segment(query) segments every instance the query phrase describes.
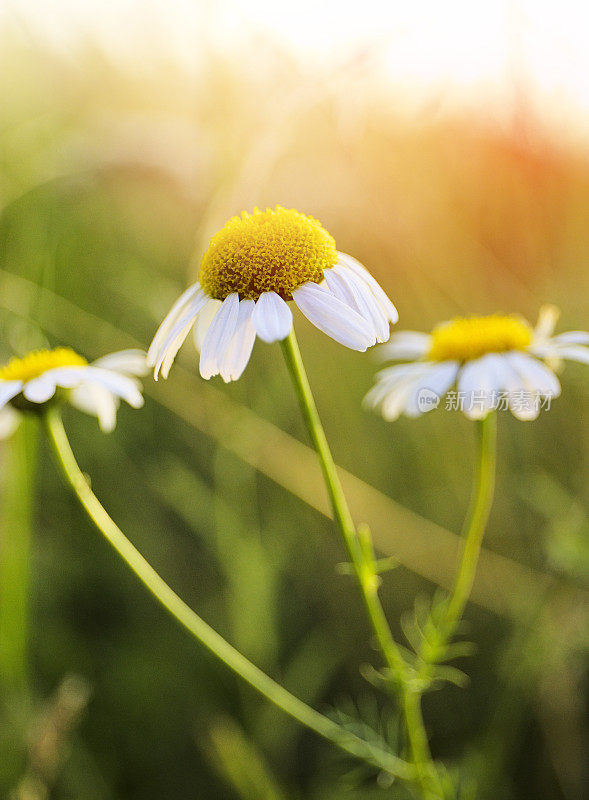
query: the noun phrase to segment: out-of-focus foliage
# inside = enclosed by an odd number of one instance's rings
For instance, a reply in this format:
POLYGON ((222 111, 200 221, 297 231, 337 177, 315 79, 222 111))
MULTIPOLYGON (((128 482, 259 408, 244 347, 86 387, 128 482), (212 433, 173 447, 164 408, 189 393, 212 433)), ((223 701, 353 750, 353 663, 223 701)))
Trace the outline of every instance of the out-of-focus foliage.
MULTIPOLYGON (((242 210, 279 204, 318 216, 344 250, 366 263, 398 305, 402 328, 428 329, 439 321, 463 312, 519 312, 533 320, 542 302, 561 306, 564 329, 586 328, 589 290, 589 164, 586 153, 570 152, 539 130, 530 111, 503 125, 479 118, 449 118, 430 109, 410 121, 395 112, 394 99, 373 86, 361 60, 314 81, 277 52, 259 44, 227 58, 211 51, 196 79, 156 62, 135 73, 123 72, 92 46, 69 58, 7 40, 1 58, 0 206, 0 358, 42 343, 70 344, 91 358, 134 340, 147 346, 158 322, 195 271, 208 238, 229 216, 242 210), (65 332, 51 293, 71 302, 65 332)), ((39 448, 33 553, 29 695, 2 692, 0 727, 0 795, 19 789, 18 799, 151 800, 169 798, 405 798, 404 792, 352 764, 265 703, 198 647, 157 607, 102 542, 60 482, 46 445, 39 448), (38 743, 53 713, 62 721, 52 751, 40 758, 38 743)), ((159 403, 155 387, 141 413, 122 408, 116 432, 104 437, 93 420, 68 410, 66 421, 76 452, 98 495, 127 534, 186 601, 263 668, 317 708, 349 714, 351 697, 361 698, 353 714, 393 739, 397 724, 389 706, 362 678, 361 665, 377 662, 352 580, 333 569, 343 556, 330 522, 189 423, 211 389, 198 379, 180 418, 159 403)), ((555 580, 535 608, 508 620, 473 604, 467 611, 468 638, 478 644, 475 656, 457 662, 472 678, 466 689, 448 687, 427 697, 425 710, 435 755, 461 765, 466 785, 478 779, 481 798, 550 800, 580 797, 585 776, 587 631, 587 458, 589 403, 586 368, 571 364, 563 375, 564 393, 536 423, 523 424, 501 414, 498 491, 486 542, 489 549, 555 580)), ((458 414, 435 412, 420 420, 387 424, 359 408, 377 365, 373 356, 347 352, 297 317, 304 356, 338 463, 425 518, 458 533, 469 497, 472 454, 470 424, 458 414)), ((306 442, 279 349, 259 343, 243 379, 221 391, 306 442)), ((434 586, 402 566, 384 576, 383 601, 400 637, 399 617, 434 586)), ((195 373, 197 358, 188 342, 178 361, 195 373)), ((10 444, 1 444, 0 471, 8 465, 10 444)), ((422 558, 437 563, 436 538, 422 558)))

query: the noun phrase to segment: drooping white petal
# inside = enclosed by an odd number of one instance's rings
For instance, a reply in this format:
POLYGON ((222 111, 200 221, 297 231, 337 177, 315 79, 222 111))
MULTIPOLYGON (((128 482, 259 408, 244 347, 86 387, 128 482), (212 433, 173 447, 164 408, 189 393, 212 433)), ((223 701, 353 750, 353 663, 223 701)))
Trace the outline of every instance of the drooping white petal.
POLYGON ((23 386, 23 382, 19 380, 15 381, 0 381, 0 409, 4 407, 10 400, 21 392, 23 386))
POLYGON ((69 401, 72 405, 82 411, 98 418, 100 429, 104 432, 110 432, 115 429, 117 411, 119 404, 119 398, 110 391, 100 384, 87 382, 76 387, 72 390, 69 401))
POLYGON ((389 342, 378 349, 378 354, 382 359, 401 360, 410 360, 423 358, 428 352, 431 346, 431 336, 422 332, 410 331, 401 331, 392 335, 389 342))
POLYGON ((350 269, 365 282, 369 285, 375 296, 383 308, 387 317, 394 325, 398 320, 398 313, 394 305, 390 300, 382 288, 375 279, 361 263, 351 256, 342 252, 338 252, 338 263, 342 264, 350 269))
POLYGON ((189 333, 195 321, 191 318, 177 334, 173 341, 170 342, 166 348, 164 356, 160 364, 158 358, 160 373, 164 379, 167 379, 169 372, 179 350, 189 333))
POLYGON ((68 366, 56 367, 48 370, 35 380, 47 380, 52 382, 57 386, 65 388, 71 388, 83 381, 89 369, 94 369, 87 365, 82 366, 68 366))
POLYGON ((205 336, 215 315, 221 306, 221 300, 210 299, 200 312, 195 322, 193 330, 193 339, 196 350, 200 353, 205 336))
MULTIPOLYGON (((172 327, 154 355, 154 377, 156 381, 160 370, 165 360, 168 366, 168 370, 180 347, 184 341, 198 314, 208 301, 209 298, 201 291, 195 295, 186 307, 185 312, 175 323, 172 327), (170 352, 174 354, 169 357, 170 352)), ((150 363, 148 352, 148 363, 150 363)))
MULTIPOLYGON (((395 387, 385 396, 381 404, 381 412, 384 418, 388 421, 393 421, 410 408, 412 412, 411 417, 416 415, 414 409, 415 403, 411 402, 411 398, 416 398, 424 389, 427 390, 427 385, 429 382, 429 373, 434 368, 430 362, 426 365, 418 365, 422 368, 415 371, 414 375, 407 375, 396 383, 395 387)), ((431 409, 435 407, 432 403, 431 409)))
POLYGON ((455 381, 459 367, 459 363, 455 361, 447 361, 432 365, 426 374, 413 384, 405 402, 405 415, 415 417, 432 410, 438 406, 442 398, 455 381))
POLYGON ((271 291, 261 294, 256 304, 250 319, 257 334, 264 342, 269 343, 279 341, 287 337, 292 327, 293 320, 292 313, 286 302, 276 292, 271 291))
POLYGON ((392 421, 396 419, 403 413, 409 393, 418 384, 426 384, 428 373, 437 366, 429 362, 421 362, 394 366, 381 371, 377 376, 377 382, 367 394, 363 402, 366 407, 379 408, 386 421, 392 421))
POLYGON ((314 325, 335 340, 351 349, 362 351, 375 344, 376 338, 369 324, 356 312, 325 289, 311 281, 297 288, 293 293, 293 299, 300 310, 314 325))
POLYGON ((255 304, 253 300, 244 299, 239 302, 238 316, 235 331, 228 347, 219 364, 219 373, 224 381, 228 382, 239 379, 248 363, 256 337, 256 331, 252 323, 252 316, 255 304))
POLYGON ((521 378, 525 389, 531 392, 535 392, 543 396, 558 397, 561 391, 561 387, 557 377, 546 365, 529 355, 519 352, 510 352, 505 355, 511 365, 521 378))
POLYGON ((9 406, 0 408, 0 440, 8 438, 12 435, 19 425, 21 419, 21 415, 16 410, 9 406))
MULTIPOLYGON (((134 378, 126 376, 116 372, 91 366, 87 366, 83 378, 79 385, 97 385, 102 387, 124 400, 130 405, 135 408, 139 408, 143 406, 144 400, 140 390, 140 386, 134 378)), ((58 381, 58 385, 64 385, 64 384, 58 381)))
POLYGON ((231 293, 224 301, 214 317, 203 342, 200 358, 200 373, 203 378, 208 379, 219 373, 219 366, 234 334, 238 318, 239 304, 238 293, 231 293))
POLYGON ((137 349, 128 349, 111 353, 98 359, 91 364, 94 366, 113 370, 124 374, 135 375, 140 377, 146 375, 149 370, 149 366, 146 359, 146 354, 143 350, 137 349))
POLYGON ((341 300, 359 313, 365 320, 371 324, 377 341, 382 343, 388 341, 390 334, 389 321, 382 307, 374 295, 367 283, 362 280, 350 270, 344 268, 340 265, 336 265, 333 269, 324 269, 324 276, 330 291, 341 300))
POLYGON ((480 358, 466 363, 460 371, 458 378, 458 389, 460 400, 460 407, 469 419, 482 419, 499 404, 502 378, 502 372, 497 355, 491 353, 480 358))
POLYGON ((174 304, 160 325, 149 348, 147 356, 147 360, 149 367, 154 365, 161 346, 168 334, 179 318, 183 316, 189 304, 196 295, 202 291, 199 283, 197 282, 184 291, 174 304))
POLYGON ((50 371, 24 384, 23 391, 24 397, 31 402, 36 403, 43 403, 49 400, 55 394, 56 388, 56 384, 49 374, 50 371))
POLYGON ((433 362, 410 362, 412 363, 394 365, 381 370, 376 374, 377 383, 392 387, 398 381, 407 375, 414 374, 420 371, 425 372, 433 362))

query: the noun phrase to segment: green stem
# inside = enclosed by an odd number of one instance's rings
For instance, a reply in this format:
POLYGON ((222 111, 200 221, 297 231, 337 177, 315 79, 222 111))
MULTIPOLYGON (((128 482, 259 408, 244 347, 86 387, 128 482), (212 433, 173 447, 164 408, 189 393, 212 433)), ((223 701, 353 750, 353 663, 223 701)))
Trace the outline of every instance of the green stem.
POLYGON ((416 768, 418 781, 421 786, 424 798, 440 797, 440 793, 432 794, 430 788, 432 780, 438 786, 437 772, 433 763, 419 705, 415 708, 412 689, 409 684, 410 676, 409 668, 392 634, 378 595, 379 577, 375 571, 374 556, 370 534, 366 528, 357 530, 350 513, 318 412, 302 359, 294 331, 292 328, 289 336, 281 342, 284 357, 292 379, 312 442, 318 454, 334 514, 358 582, 366 610, 383 656, 390 671, 393 684, 401 696, 412 760, 416 768))
POLYGON ((417 687, 414 691, 409 687, 405 687, 402 698, 404 716, 409 738, 412 759, 417 772, 417 781, 422 792, 423 800, 441 800, 444 796, 439 776, 435 765, 432 760, 421 708, 421 692, 417 687))
POLYGON ((491 412, 483 419, 477 422, 477 467, 470 507, 463 530, 463 545, 457 574, 445 616, 444 627, 450 636, 459 622, 471 592, 474 581, 484 534, 492 505, 495 481, 496 457, 496 442, 497 422, 496 413, 491 412))
POLYGON ((204 621, 170 588, 112 520, 93 493, 74 456, 57 409, 49 409, 45 417, 46 428, 64 478, 74 491, 91 520, 109 543, 148 590, 181 625, 228 667, 275 705, 300 723, 333 743, 348 753, 398 777, 409 781, 413 779, 413 768, 394 754, 366 742, 308 706, 281 686, 248 660, 204 621))
POLYGON ((406 663, 393 637, 378 596, 378 576, 368 558, 350 513, 318 412, 302 360, 293 327, 287 338, 281 341, 282 350, 291 375, 305 421, 313 444, 318 454, 334 515, 352 564, 373 629, 386 662, 397 682, 402 683, 406 673, 406 663))
MULTIPOLYGON (((495 413, 490 413, 484 419, 477 422, 477 463, 471 502, 463 529, 463 544, 457 572, 452 592, 442 608, 443 616, 430 632, 430 636, 424 640, 419 655, 422 665, 418 675, 426 681, 431 680, 432 667, 440 653, 444 653, 450 640, 460 621, 472 589, 483 539, 493 499, 496 463, 496 441, 497 421, 495 413)), ((407 719, 409 714, 421 716, 421 699, 425 683, 421 682, 410 700, 410 705, 405 711, 407 719)), ((419 770, 419 763, 415 763, 419 770)))
POLYGON ((22 420, 18 429, 7 443, 7 458, 5 462, 2 486, 2 505, 0 547, 0 677, 5 687, 25 693, 28 685, 28 648, 31 530, 32 503, 37 443, 37 420, 27 415, 22 420))

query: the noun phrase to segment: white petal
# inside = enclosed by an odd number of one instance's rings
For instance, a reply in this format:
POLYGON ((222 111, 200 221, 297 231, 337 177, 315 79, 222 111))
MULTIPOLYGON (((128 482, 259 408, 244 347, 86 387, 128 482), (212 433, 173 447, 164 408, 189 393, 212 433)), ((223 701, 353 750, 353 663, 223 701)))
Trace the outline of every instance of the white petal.
POLYGON ((71 388, 83 381, 90 367, 88 364, 83 366, 66 366, 50 369, 43 373, 37 380, 47 380, 53 382, 56 386, 60 386, 64 388, 71 388))
POLYGON ((137 349, 129 349, 112 353, 98 359, 92 363, 93 366, 102 367, 126 374, 140 376, 146 375, 149 370, 146 358, 146 354, 143 350, 137 349))
POLYGON ((404 410, 407 398, 412 388, 420 382, 425 384, 428 373, 436 366, 429 362, 427 363, 415 363, 391 367, 381 371, 377 376, 377 382, 363 399, 365 407, 379 408, 384 418, 390 421, 396 420, 404 410))
POLYGON ((379 384, 391 387, 401 379, 408 375, 416 374, 420 372, 425 373, 434 362, 412 362, 407 364, 400 364, 385 368, 377 373, 376 378, 379 384))
MULTIPOLYGON (((180 347, 184 341, 197 316, 201 310, 207 303, 209 298, 201 291, 192 298, 185 310, 168 332, 164 340, 153 354, 154 361, 154 378, 157 380, 162 364, 166 361, 168 370, 180 347)), ((148 352, 148 363, 152 363, 149 357, 148 352)))
POLYGON ((200 373, 203 378, 208 379, 213 376, 219 374, 219 366, 228 348, 236 328, 239 308, 238 293, 231 293, 223 302, 220 308, 214 317, 205 337, 200 356, 200 373))
POLYGON ((69 401, 75 407, 84 412, 97 417, 99 422, 100 429, 104 432, 110 432, 115 428, 116 422, 116 415, 119 403, 119 399, 112 392, 101 385, 88 382, 74 388, 71 393, 69 401))
POLYGON ((157 330, 148 352, 147 359, 149 366, 154 366, 157 354, 168 333, 178 320, 182 316, 195 295, 202 290, 198 282, 184 291, 172 307, 157 330))
POLYGON ((554 357, 577 361, 582 363, 589 364, 589 348, 579 345, 572 345, 568 346, 559 346, 554 352, 554 357))
POLYGON ((497 354, 489 354, 477 359, 466 363, 460 371, 458 378, 458 391, 461 396, 460 407, 469 419, 482 419, 493 409, 497 407, 499 400, 499 393, 501 389, 502 372, 497 354))
POLYGON ((207 332, 214 317, 222 304, 220 300, 210 299, 203 308, 197 318, 193 330, 193 337, 194 345, 199 353, 202 349, 202 345, 207 332))
POLYGON ((89 366, 86 369, 81 385, 97 385, 102 387, 124 400, 133 407, 138 408, 142 407, 144 402, 138 382, 134 379, 116 372, 100 368, 89 366))
MULTIPOLYGON (((393 421, 404 412, 413 417, 422 412, 415 407, 413 399, 420 395, 423 390, 427 391, 427 385, 429 382, 429 373, 432 368, 432 364, 428 364, 428 366, 412 376, 408 375, 397 383, 392 391, 390 391, 384 399, 381 405, 381 412, 384 418, 389 421, 393 421)), ((430 408, 425 408, 424 412, 436 406, 432 404, 430 408)))
MULTIPOLYGON (((189 319, 182 329, 177 334, 175 338, 167 344, 163 358, 160 362, 158 357, 158 363, 160 368, 160 372, 163 378, 167 379, 170 369, 180 348, 184 342, 194 324, 194 319, 189 319)), ((157 381, 157 372, 155 376, 157 381)))
MULTIPOLYGON (((509 358, 510 353, 504 354, 490 354, 478 360, 484 362, 483 366, 489 378, 490 384, 495 386, 495 393, 494 402, 489 403, 489 410, 493 408, 504 408, 503 402, 519 420, 534 420, 539 414, 539 404, 536 400, 535 393, 531 394, 521 376, 512 364, 509 358)), ((470 414, 465 407, 465 413, 472 418, 480 418, 485 415, 480 413, 480 395, 470 414)))
POLYGON ((431 336, 422 332, 410 331, 401 331, 392 335, 390 341, 378 349, 378 355, 384 359, 399 360, 411 360, 423 358, 428 352, 431 346, 431 336))
POLYGON ((219 364, 219 373, 224 381, 228 382, 239 379, 248 363, 256 337, 256 332, 252 323, 252 316, 255 304, 253 300, 244 299, 239 302, 238 318, 234 334, 228 347, 219 364))
POLYGON ((337 297, 356 311, 368 322, 372 325, 374 334, 378 342, 387 342, 390 336, 389 321, 381 305, 375 297, 368 284, 362 280, 350 270, 339 265, 331 269, 324 270, 324 276, 331 292, 337 297))
POLYGON ((459 363, 455 361, 447 361, 433 365, 425 375, 415 382, 405 404, 405 413, 409 416, 418 416, 437 407, 442 398, 455 381, 459 367, 459 363))
POLYGON ((560 315, 560 311, 556 306, 550 305, 543 305, 540 309, 537 323, 533 333, 533 344, 543 344, 552 336, 554 329, 560 315))
POLYGON ((286 302, 276 292, 270 291, 262 294, 255 304, 251 320, 257 334, 264 342, 269 343, 279 341, 287 337, 292 327, 293 318, 292 313, 286 302))
POLYGON ((312 282, 307 282, 293 292, 293 299, 300 310, 314 325, 332 338, 351 349, 363 351, 375 343, 376 338, 369 325, 362 317, 325 289, 312 282))
POLYGON ((21 415, 16 410, 9 406, 7 406, 0 409, 0 440, 6 439, 12 435, 19 425, 21 419, 21 415))
POLYGON ((351 270, 370 286, 374 294, 382 306, 388 319, 394 324, 398 321, 398 313, 395 307, 379 284, 360 262, 351 256, 342 252, 338 252, 339 263, 344 265, 351 270))
POLYGON ((589 345, 589 333, 584 331, 570 331, 568 332, 562 333, 552 338, 550 341, 559 345, 562 344, 589 345))
POLYGON ((0 409, 4 407, 10 400, 21 392, 23 385, 23 381, 0 381, 0 409))
POLYGON ((510 364, 521 377, 526 390, 537 393, 544 396, 558 397, 561 390, 560 384, 556 376, 547 366, 533 357, 523 353, 517 352, 510 352, 505 355, 510 364))
POLYGON ((56 388, 56 382, 46 373, 28 382, 24 385, 23 392, 24 397, 31 402, 36 403, 43 403, 49 400, 55 394, 56 388))

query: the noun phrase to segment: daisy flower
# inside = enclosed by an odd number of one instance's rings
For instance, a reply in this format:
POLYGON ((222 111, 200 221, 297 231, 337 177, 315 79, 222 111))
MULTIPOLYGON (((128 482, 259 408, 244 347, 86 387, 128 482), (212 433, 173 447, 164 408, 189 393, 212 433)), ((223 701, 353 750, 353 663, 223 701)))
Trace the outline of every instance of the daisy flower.
POLYGON ((21 358, 13 358, 6 364, 0 367, 0 437, 10 434, 18 424, 19 412, 35 410, 46 403, 64 400, 84 412, 96 416, 103 431, 111 431, 115 427, 117 410, 121 399, 136 409, 143 405, 140 382, 134 377, 146 374, 147 370, 145 355, 142 350, 126 350, 110 354, 90 363, 70 348, 61 347, 34 351, 21 358))
POLYGON ((453 319, 438 326, 429 334, 411 331, 399 332, 381 350, 388 358, 410 362, 386 368, 378 373, 376 384, 365 397, 365 405, 380 410, 386 420, 395 420, 403 413, 412 418, 435 408, 447 392, 446 407, 459 409, 472 419, 482 419, 493 409, 508 408, 520 420, 531 420, 537 417, 541 407, 549 407, 550 400, 560 394, 561 386, 554 372, 564 358, 589 364, 589 332, 574 331, 553 336, 558 313, 554 306, 545 306, 540 311, 538 323, 534 328, 522 317, 494 315, 453 319))
POLYGON ((263 212, 257 210, 234 217, 213 237, 201 263, 198 281, 181 295, 164 320, 155 336, 148 353, 148 363, 154 367, 154 377, 167 376, 176 354, 195 323, 195 339, 200 350, 200 373, 205 380, 219 374, 227 382, 238 379, 248 363, 256 337, 268 343, 285 339, 293 326, 293 317, 288 301, 293 302, 313 324, 336 341, 354 350, 363 351, 377 342, 387 342, 390 335, 389 323, 398 321, 396 309, 375 280, 359 262, 336 249, 335 241, 316 219, 278 206, 263 212))

